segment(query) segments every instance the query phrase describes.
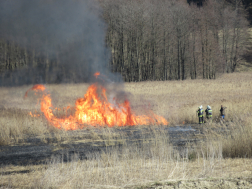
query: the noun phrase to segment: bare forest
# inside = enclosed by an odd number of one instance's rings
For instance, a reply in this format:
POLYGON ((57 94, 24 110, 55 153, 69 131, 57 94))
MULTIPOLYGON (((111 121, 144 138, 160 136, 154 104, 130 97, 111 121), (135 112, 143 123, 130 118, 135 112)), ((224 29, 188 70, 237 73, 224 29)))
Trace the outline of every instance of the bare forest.
MULTIPOLYGON (((209 79, 215 79, 217 73, 228 73, 235 72, 238 67, 245 62, 244 58, 249 48, 249 24, 246 11, 241 1, 210 0, 206 1, 200 7, 195 3, 191 3, 181 0, 163 0, 159 1, 149 0, 140 0, 136 1, 126 0, 104 0, 99 2, 101 8, 97 11, 105 22, 104 32, 105 44, 109 52, 104 52, 104 58, 109 60, 106 66, 110 71, 120 73, 124 81, 169 80, 184 80, 188 78, 194 79, 198 78, 209 79)), ((16 85, 40 83, 85 82, 90 78, 90 66, 80 71, 79 64, 86 64, 90 58, 80 58, 76 55, 88 41, 81 38, 74 39, 57 46, 57 50, 52 57, 49 53, 43 53, 36 43, 36 34, 28 38, 30 41, 25 42, 31 46, 28 47, 15 41, 14 37, 7 37, 2 29, 1 32, 0 49, 1 53, 0 60, 0 85, 16 85), (73 61, 78 62, 75 68, 69 66, 73 61)), ((49 44, 51 40, 45 35, 43 42, 49 44)), ((91 52, 88 53, 95 57, 91 52)))
POLYGON ((106 40, 112 51, 111 68, 114 72, 119 72, 123 74, 125 81, 164 80, 183 80, 189 77, 192 79, 198 78, 211 79, 215 78, 217 72, 227 73, 234 72, 242 60, 243 55, 246 49, 248 23, 245 17, 245 11, 240 4, 228 4, 224 1, 220 1, 210 0, 201 7, 181 1, 172 1, 166 0, 155 2, 157 1, 121 1, 107 0, 102 3, 104 14, 104 18, 108 24, 108 28, 106 40))
POLYGON ((252 97, 252 4, 251 0, 35 0, 0 0, 0 188, 140 188, 144 189, 157 188, 252 188, 252 97), (203 114, 198 111, 203 105, 203 114))

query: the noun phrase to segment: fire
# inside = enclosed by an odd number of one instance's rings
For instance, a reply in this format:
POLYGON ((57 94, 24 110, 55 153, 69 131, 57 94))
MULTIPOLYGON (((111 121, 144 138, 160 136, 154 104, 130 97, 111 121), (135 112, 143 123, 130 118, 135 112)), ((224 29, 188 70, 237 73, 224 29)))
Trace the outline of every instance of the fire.
POLYGON ((100 74, 100 72, 96 72, 94 75, 97 79, 100 74))
POLYGON ((44 91, 46 89, 44 85, 37 84, 35 85, 31 88, 32 89, 27 90, 24 96, 26 98, 28 94, 28 93, 30 90, 34 90, 36 92, 40 91, 44 91))
MULTIPOLYGON (((67 117, 58 117, 54 115, 53 110, 50 94, 45 91, 45 85, 36 85, 27 91, 25 97, 30 90, 43 92, 40 102, 41 110, 46 118, 50 124, 60 129, 73 130, 80 129, 88 125, 95 126, 107 126, 111 127, 116 126, 130 126, 139 125, 160 124, 167 125, 168 123, 166 119, 153 113, 149 116, 145 115, 135 115, 132 111, 130 106, 130 102, 127 100, 119 104, 114 98, 114 104, 110 103, 107 98, 106 93, 106 89, 102 86, 96 83, 89 86, 87 92, 83 98, 76 99, 74 110, 75 110, 74 114, 67 117)), ((65 108, 69 109, 70 107, 65 108)))
POLYGON ((38 114, 34 114, 31 112, 29 112, 29 115, 32 117, 40 117, 42 115, 38 114))

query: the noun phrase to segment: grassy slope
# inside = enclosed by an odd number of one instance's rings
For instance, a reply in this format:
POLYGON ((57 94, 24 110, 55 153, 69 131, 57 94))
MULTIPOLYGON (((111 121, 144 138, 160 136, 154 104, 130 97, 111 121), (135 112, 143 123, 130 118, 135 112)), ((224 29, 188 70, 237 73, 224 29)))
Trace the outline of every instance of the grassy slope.
POLYGON ((218 117, 220 112, 219 111, 221 105, 227 106, 227 119, 237 112, 243 113, 251 110, 252 106, 251 101, 252 89, 252 75, 250 71, 245 73, 238 73, 222 75, 221 77, 215 80, 196 80, 174 81, 167 81, 132 83, 125 84, 125 89, 133 94, 137 100, 143 98, 145 99, 153 104, 153 110, 158 114, 162 115, 167 118, 170 124, 193 123, 197 122, 196 111, 199 105, 203 105, 204 109, 208 104, 213 108, 213 117, 218 117))
MULTIPOLYGON (((157 114, 164 116, 169 121, 171 125, 184 123, 197 123, 197 118, 195 113, 199 105, 203 105, 204 109, 208 104, 212 107, 214 117, 219 116, 220 105, 227 106, 227 119, 237 112, 243 113, 248 112, 251 108, 252 82, 252 76, 251 72, 243 72, 223 75, 219 78, 215 80, 196 80, 174 81, 164 81, 133 83, 125 83, 125 91, 131 94, 129 96, 133 109, 140 114, 144 113, 144 109, 149 107, 157 114)), ((23 96, 26 90, 32 86, 23 86, 25 87, 11 88, 1 88, 0 97, 1 101, 0 106, 5 108, 20 109, 20 112, 26 112, 31 110, 35 110, 39 111, 39 106, 37 98, 32 92, 30 92, 28 98, 24 100, 23 96)), ((48 85, 47 88, 50 92, 53 99, 53 104, 57 107, 62 107, 70 105, 74 105, 75 100, 79 97, 83 97, 88 86, 87 84, 69 84, 67 85, 48 85)))
MULTIPOLYGON (((146 112, 143 109, 147 106, 151 107, 155 113, 162 115, 169 121, 171 125, 186 123, 197 123, 197 118, 195 112, 198 106, 202 104, 204 108, 209 104, 213 109, 214 117, 218 117, 221 104, 228 107, 227 112, 227 125, 236 127, 240 130, 231 139, 229 138, 218 141, 217 146, 211 141, 202 145, 196 154, 195 161, 191 161, 186 155, 182 157, 170 154, 175 152, 169 149, 171 147, 164 144, 165 136, 159 135, 152 147, 148 149, 136 149, 125 146, 123 156, 115 150, 112 154, 104 154, 97 160, 94 156, 87 161, 79 161, 66 164, 62 164, 56 159, 47 165, 20 167, 7 166, 0 169, 0 185, 7 187, 46 187, 67 188, 71 187, 102 188, 114 188, 139 185, 144 185, 144 183, 164 181, 166 180, 170 181, 179 179, 183 180, 219 177, 224 178, 241 177, 252 177, 251 159, 223 159, 222 155, 225 153, 228 158, 228 153, 233 154, 232 150, 251 148, 248 144, 251 140, 251 130, 245 130, 251 128, 252 92, 252 74, 249 72, 223 75, 215 80, 197 80, 154 82, 130 83, 125 83, 125 90, 133 95, 129 95, 134 111, 146 112), (29 173, 19 173, 23 170, 29 170, 29 173), (1 175, 1 172, 11 174, 1 175)), ((0 88, 1 109, 0 122, 1 126, 0 131, 2 144, 14 144, 28 136, 23 134, 43 136, 45 134, 50 133, 55 130, 50 127, 43 118, 32 118, 28 115, 28 111, 38 109, 37 100, 31 93, 28 98, 24 100, 23 96, 25 92, 30 86, 15 88, 0 88)), ((76 85, 51 85, 47 86, 48 90, 52 93, 53 103, 57 106, 73 105, 76 98, 83 96, 88 86, 84 84, 76 85)))

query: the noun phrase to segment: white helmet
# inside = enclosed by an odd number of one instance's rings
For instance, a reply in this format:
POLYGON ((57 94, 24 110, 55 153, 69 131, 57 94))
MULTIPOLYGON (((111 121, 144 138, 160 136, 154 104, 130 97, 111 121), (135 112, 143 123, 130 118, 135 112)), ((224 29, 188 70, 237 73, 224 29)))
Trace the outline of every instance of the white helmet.
POLYGON ((208 104, 207 109, 211 109, 211 108, 208 104))
POLYGON ((204 107, 202 105, 198 108, 202 109, 204 107))

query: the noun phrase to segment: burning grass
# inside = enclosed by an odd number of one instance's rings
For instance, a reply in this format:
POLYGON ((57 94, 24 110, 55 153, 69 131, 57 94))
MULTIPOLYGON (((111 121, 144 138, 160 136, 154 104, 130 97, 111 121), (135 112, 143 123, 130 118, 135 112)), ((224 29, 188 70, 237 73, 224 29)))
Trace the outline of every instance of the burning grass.
MULTIPOLYGON (((25 98, 27 97, 29 90, 33 90, 36 92, 43 92, 42 97, 40 97, 40 102, 41 110, 49 123, 53 126, 59 129, 70 130, 82 129, 89 125, 94 126, 107 126, 111 127, 116 126, 134 126, 139 125, 162 124, 167 125, 168 123, 164 118, 153 113, 150 115, 136 115, 132 112, 131 107, 129 100, 126 97, 121 104, 115 94, 111 98, 112 103, 108 99, 107 94, 107 89, 103 86, 96 83, 89 86, 87 92, 84 96, 84 98, 78 98, 75 103, 75 107, 64 107, 66 114, 69 109, 74 111, 73 115, 57 117, 53 111, 52 101, 51 97, 49 93, 45 93, 45 86, 40 84, 35 85, 25 93, 25 98)), ((30 113, 31 117, 37 117, 41 114, 34 114, 30 113)), ((57 110, 60 108, 54 108, 57 110)))
MULTIPOLYGON (((164 128, 159 126, 150 126, 146 129, 143 125, 133 129, 145 131, 141 133, 143 140, 140 146, 137 142, 129 145, 126 141, 128 136, 116 132, 116 128, 101 127, 97 133, 92 127, 85 127, 88 137, 84 141, 98 144, 103 143, 107 148, 101 153, 90 153, 86 160, 80 160, 77 155, 68 162, 63 162, 61 157, 53 157, 47 164, 37 168, 30 168, 28 173, 4 174, 13 168, 9 166, 2 167, 0 174, 1 185, 5 187, 13 187, 72 188, 118 188, 138 186, 143 186, 147 183, 166 183, 178 179, 182 180, 221 177, 219 178, 251 177, 252 172, 251 161, 252 153, 252 98, 252 73, 235 73, 222 76, 215 80, 196 80, 156 82, 126 83, 125 90, 134 95, 129 95, 129 99, 132 105, 132 109, 137 112, 144 113, 146 106, 157 114, 163 116, 169 121, 169 126, 180 125, 189 125, 199 122, 195 111, 199 105, 210 105, 213 110, 213 121, 199 126, 204 131, 203 142, 186 146, 183 151, 179 151, 170 144, 168 135, 161 129, 157 132, 154 128, 164 128), (227 107, 225 121, 219 120, 219 114, 220 104, 227 107), (148 130, 150 139, 145 137, 148 130), (240 159, 228 159, 230 158, 242 158, 240 159)), ((40 107, 37 103, 36 97, 29 93, 27 99, 21 99, 30 86, 15 88, 2 88, 0 94, 1 99, 0 122, 1 145, 12 145, 26 142, 26 139, 32 136, 41 138, 45 143, 62 144, 77 142, 84 143, 82 130, 69 132, 53 128, 43 117, 30 117, 29 112, 39 111, 40 107), (50 138, 57 138, 54 142, 50 138)), ((50 91, 54 105, 60 107, 68 105, 72 106, 76 99, 84 94, 89 86, 84 84, 75 84, 71 85, 49 85, 45 87, 50 91)))

